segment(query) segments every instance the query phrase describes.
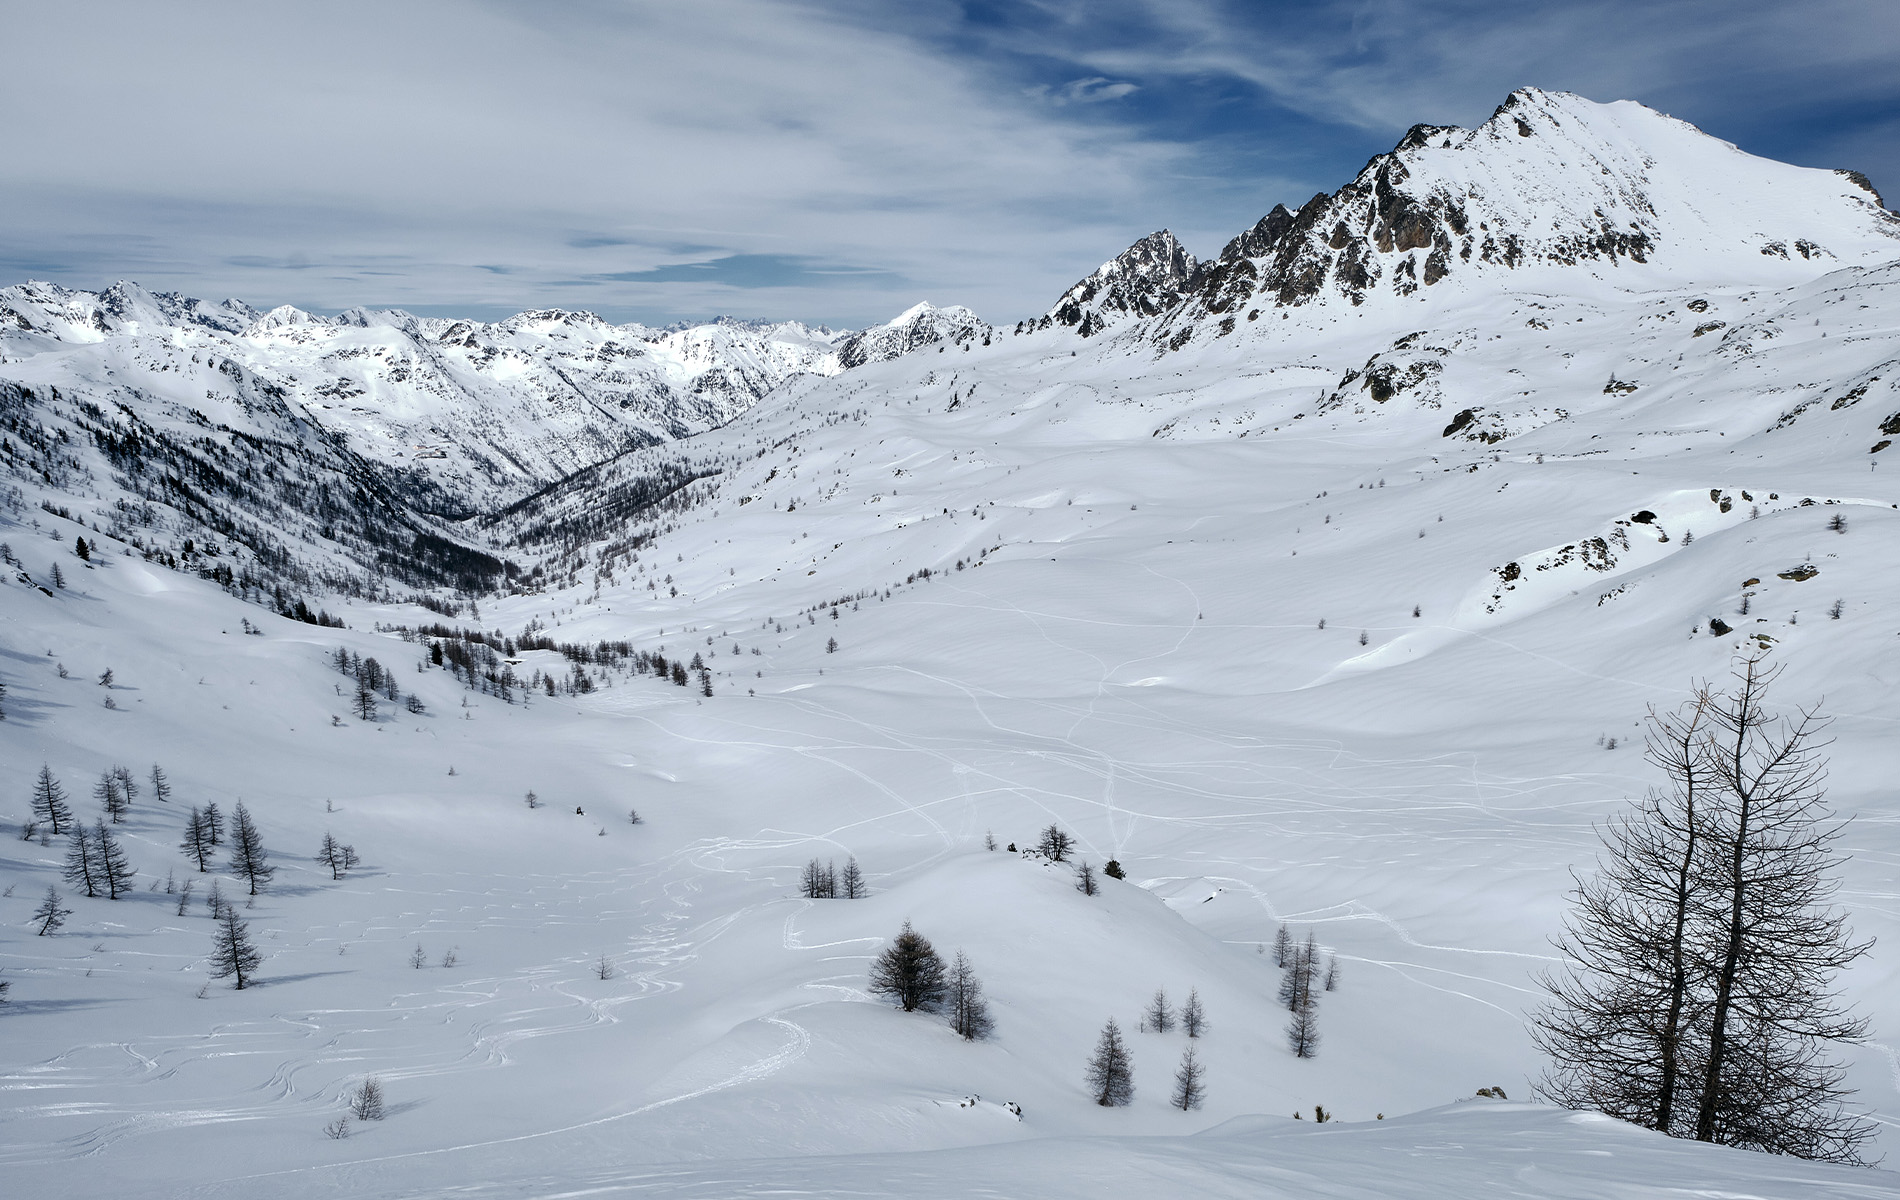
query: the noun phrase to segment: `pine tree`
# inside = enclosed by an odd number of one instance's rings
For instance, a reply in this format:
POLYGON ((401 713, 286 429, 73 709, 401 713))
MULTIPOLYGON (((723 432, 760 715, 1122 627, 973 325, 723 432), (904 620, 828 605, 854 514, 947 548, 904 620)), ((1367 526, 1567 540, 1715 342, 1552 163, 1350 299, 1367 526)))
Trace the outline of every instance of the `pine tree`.
POLYGON ((385 1098, 382 1086, 376 1077, 368 1077, 363 1083, 350 1097, 350 1110, 360 1120, 382 1120, 385 1114, 385 1098))
POLYGON ((235 810, 232 832, 232 854, 230 869, 233 873, 245 876, 253 896, 273 878, 275 868, 268 865, 268 856, 259 833, 244 804, 239 801, 235 810))
POLYGON ((1600 871, 1572 891, 1575 908, 1560 946, 1572 961, 1564 974, 1544 980, 1553 1000, 1534 1020, 1535 1037, 1553 1060, 1539 1091, 1565 1107, 1592 1107, 1675 1136, 1829 1161, 1855 1162, 1875 1126, 1843 1105, 1850 1092, 1831 1047, 1865 1039, 1867 1026, 1840 1001, 1833 976, 1867 951, 1831 904, 1840 860, 1833 847, 1843 828, 1826 808, 1819 737, 1827 722, 1811 709, 1777 721, 1764 708, 1764 693, 1779 673, 1754 656, 1739 663, 1726 694, 1701 684, 1685 707, 1670 715, 1651 713, 1646 757, 1670 783, 1604 828, 1600 871))
POLYGON ((842 886, 844 898, 851 899, 865 898, 868 894, 868 888, 854 855, 848 858, 842 877, 842 886))
POLYGON ((222 844, 224 840, 224 827, 222 814, 215 801, 207 801, 204 810, 204 816, 211 846, 215 847, 222 844))
POLYGON ((1052 823, 1041 832, 1038 849, 1046 857, 1055 862, 1063 862, 1073 847, 1073 837, 1052 823))
POLYGON ((100 801, 103 812, 110 817, 113 823, 122 823, 129 806, 116 775, 111 770, 103 773, 93 789, 94 798, 100 801))
POLYGON ((1191 1042, 1185 1051, 1175 1076, 1174 1089, 1171 1098, 1172 1105, 1184 1111, 1201 1108, 1205 1096, 1204 1069, 1198 1060, 1194 1046, 1191 1042))
POLYGON ((154 763, 149 778, 155 799, 161 802, 169 802, 172 792, 167 776, 159 764, 154 763))
POLYGON ((890 997, 906 1012, 921 1010, 935 1011, 946 995, 945 966, 928 940, 914 930, 907 920, 897 937, 874 961, 870 973, 869 990, 874 994, 890 997))
POLYGON ((945 1007, 949 1022, 954 1031, 966 1040, 981 1040, 989 1036, 994 1027, 980 981, 976 976, 966 954, 960 948, 949 971, 945 1007))
POLYGON ((1282 977, 1278 991, 1279 1002, 1292 1011, 1297 1012, 1299 1008, 1313 999, 1312 987, 1317 971, 1316 957, 1317 948, 1310 934, 1307 942, 1294 945, 1289 952, 1286 971, 1282 977))
POLYGON ((189 811, 180 848, 188 858, 194 861, 201 873, 208 872, 210 858, 214 851, 210 822, 201 810, 195 806, 189 811))
POLYGON ((1099 887, 1094 870, 1087 861, 1080 861, 1075 869, 1076 881, 1075 888, 1088 896, 1093 896, 1098 893, 1099 887))
POLYGON ((227 906, 222 894, 221 881, 214 877, 211 888, 206 897, 206 905, 210 916, 214 921, 221 919, 227 906))
POLYGON ((84 888, 88 898, 97 898, 103 885, 102 865, 98 860, 95 843, 90 831, 80 826, 74 828, 63 874, 67 881, 84 888))
POLYGON ((1134 1091, 1132 1062, 1116 1022, 1110 1017, 1099 1036, 1097 1046, 1088 1063, 1085 1078, 1091 1095, 1097 1104, 1103 1106, 1125 1106, 1132 1101, 1134 1091))
POLYGON ((1289 1049, 1299 1058, 1315 1058, 1320 1039, 1317 1028, 1316 1005, 1310 1001, 1295 1010, 1286 1030, 1289 1049))
POLYGON ((805 897, 809 899, 828 898, 833 889, 825 864, 816 858, 812 858, 808 863, 801 876, 801 888, 805 897))
POLYGON ((352 702, 352 710, 359 719, 366 721, 374 721, 378 712, 378 694, 369 681, 367 675, 359 675, 355 683, 352 702))
POLYGON ((1183 1029, 1190 1039, 1199 1038, 1208 1028, 1203 1005, 1199 998, 1197 989, 1191 989, 1189 996, 1180 1011, 1180 1022, 1183 1029))
POLYGON ((33 920, 39 923, 37 936, 45 936, 55 932, 63 925, 65 919, 72 911, 61 906, 61 898, 55 887, 49 885, 45 896, 33 915, 33 920))
POLYGON ((128 768, 123 766, 114 766, 111 773, 119 786, 123 800, 128 806, 137 797, 139 790, 138 782, 132 771, 128 768))
POLYGON ((65 833, 72 826, 73 818, 62 787, 51 772, 49 766, 43 765, 35 785, 31 803, 32 812, 35 819, 49 824, 54 835, 65 833))
POLYGON ((219 979, 235 975, 235 986, 238 991, 245 988, 261 962, 263 957, 254 947, 248 933, 248 925, 239 918, 235 906, 225 905, 214 933, 214 945, 210 957, 212 978, 219 979))
POLYGON ((1275 965, 1283 969, 1288 967, 1291 956, 1292 940, 1287 925, 1283 922, 1276 933, 1274 943, 1274 955, 1275 965))
POLYGON ((1167 1000, 1164 989, 1158 988, 1143 1015, 1143 1023, 1149 1030, 1159 1033, 1169 1033, 1174 1027, 1174 1014, 1167 1000))
POLYGON ((97 821, 93 835, 98 873, 110 900, 116 900, 132 891, 132 879, 137 873, 130 865, 124 851, 102 818, 97 821))

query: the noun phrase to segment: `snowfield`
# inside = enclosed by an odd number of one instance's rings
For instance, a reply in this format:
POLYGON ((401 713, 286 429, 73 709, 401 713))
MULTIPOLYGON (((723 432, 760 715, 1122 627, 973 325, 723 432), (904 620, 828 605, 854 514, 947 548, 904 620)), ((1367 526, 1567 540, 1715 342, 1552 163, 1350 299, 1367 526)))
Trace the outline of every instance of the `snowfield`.
MULTIPOLYGON (((0 532, 20 566, 0 573, 0 823, 17 832, 42 762, 90 823, 100 771, 163 763, 175 795, 138 794, 120 836, 139 874, 131 897, 87 900, 59 879, 64 841, 0 840, 0 1161, 14 1196, 1385 1196, 1900 1197, 1900 1176, 1706 1147, 1529 1101, 1541 1063, 1526 1033, 1571 880, 1595 855, 1594 824, 1661 779, 1642 759, 1642 719, 1758 648, 1787 669, 1771 699, 1832 714, 1830 800, 1851 821, 1841 903, 1878 946, 1842 981, 1875 1033, 1849 1056, 1858 1099, 1889 1131, 1900 1119, 1900 811, 1892 791, 1900 654, 1900 488, 1883 439, 1900 432, 1900 270, 1849 205, 1827 260, 1764 256, 1753 241, 1695 240, 1686 259, 1454 272, 1429 289, 1270 307, 1226 333, 1211 315, 1178 346, 1132 315, 1085 339, 1064 326, 935 341, 893 359, 789 378, 719 427, 622 455, 541 497, 535 520, 583 517, 607 489, 685 457, 719 468, 637 523, 651 539, 531 540, 526 516, 469 532, 540 579, 447 618, 395 598, 310 594, 349 628, 291 621, 108 535, 120 484, 79 434, 70 451, 93 470, 61 488, 14 471, 0 532), (714 693, 588 664, 589 690, 497 697, 461 687, 404 628, 434 624, 703 658, 714 693), (254 988, 207 980, 209 885, 176 848, 190 805, 246 803, 280 871, 254 904, 231 874, 215 875, 266 956, 254 988), (907 919, 946 955, 967 951, 993 1004, 997 1035, 974 1045, 866 993, 869 961, 907 919), (1271 944, 1281 924, 1339 961, 1340 985, 1320 997, 1318 1057, 1288 1053, 1271 944), (1185 1114, 1166 1102, 1186 1036, 1136 1028, 1155 989, 1205 1002, 1206 1106, 1185 1114), (1098 1108, 1082 1086, 1084 1060, 1111 1016, 1134 1051, 1134 1104, 1098 1108), (426 708, 357 720, 336 650, 378 659, 426 708), (1069 869, 1023 852, 1052 821, 1128 876, 1084 897, 1069 869), (863 866, 868 899, 805 900, 797 882, 812 857, 863 866), (369 1075, 388 1091, 388 1116, 324 1136, 369 1075), (37 938, 27 920, 50 883, 76 912, 56 935, 37 938), (341 881, 311 859, 330 831, 364 862, 341 881)), ((1597 132, 1640 160, 1647 127, 1621 105, 1597 132)), ((575 665, 553 650, 520 649, 514 673, 571 681, 575 665)), ((0 373, 45 384, 59 365, 15 347, 0 373)), ((170 513, 137 536, 166 547, 186 528, 170 513)))

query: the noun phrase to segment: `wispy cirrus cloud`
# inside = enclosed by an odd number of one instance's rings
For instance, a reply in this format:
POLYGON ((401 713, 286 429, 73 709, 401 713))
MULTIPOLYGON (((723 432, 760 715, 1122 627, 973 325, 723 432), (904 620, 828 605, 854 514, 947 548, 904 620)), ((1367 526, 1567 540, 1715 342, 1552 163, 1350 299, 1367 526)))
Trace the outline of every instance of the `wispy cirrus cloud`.
POLYGON ((671 264, 641 270, 609 273, 598 276, 598 280, 632 283, 709 283, 744 289, 816 287, 829 288, 905 284, 909 282, 897 273, 874 268, 838 263, 828 263, 806 255, 738 254, 700 261, 671 264))
POLYGON ((1104 75, 1072 80, 1058 86, 1039 84, 1025 89, 1025 95, 1056 105, 1100 103, 1120 99, 1138 90, 1138 85, 1125 81, 1112 80, 1104 75))

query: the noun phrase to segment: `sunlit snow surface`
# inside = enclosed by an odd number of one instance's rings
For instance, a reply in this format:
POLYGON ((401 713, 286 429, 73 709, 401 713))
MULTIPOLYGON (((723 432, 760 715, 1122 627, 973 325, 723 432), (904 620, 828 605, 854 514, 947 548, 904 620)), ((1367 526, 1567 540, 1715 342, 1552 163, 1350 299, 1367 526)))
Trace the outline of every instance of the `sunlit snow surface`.
POLYGON ((78 899, 67 930, 38 939, 25 924, 63 849, 0 841, 0 948, 13 999, 0 1019, 0 1157, 7 1196, 1818 1196, 1900 1196, 1897 1177, 1713 1149, 1523 1102, 1540 1063, 1524 1031, 1573 869, 1589 868, 1595 822, 1658 780, 1640 754, 1641 719, 1759 643, 1788 668, 1773 699, 1833 713, 1830 798, 1851 824, 1841 902, 1879 946, 1844 982, 1877 1037, 1851 1054, 1851 1080, 1884 1124, 1900 1119, 1894 680, 1900 676, 1900 492, 1878 427, 1900 408, 1900 271, 1850 267, 1783 289, 1680 287, 1636 272, 1526 271, 1507 290, 1278 312, 1164 355, 1148 342, 1050 332, 793 381, 690 449, 728 462, 709 499, 611 581, 482 604, 480 626, 512 632, 538 617, 560 641, 623 638, 713 667, 714 698, 638 676, 522 709, 465 693, 377 622, 435 621, 433 613, 325 599, 348 632, 289 623, 103 542, 97 568, 73 558, 74 525, 28 504, 0 530, 35 583, 61 563, 68 590, 0 585, 0 818, 17 830, 38 765, 49 762, 87 820, 99 770, 163 762, 177 793, 168 807, 142 793, 123 832, 141 889, 123 902, 78 899), (204 987, 210 921, 147 885, 190 875, 176 846, 189 803, 249 804, 281 871, 245 917, 267 956, 258 988, 204 987), (865 995, 868 959, 907 918, 946 952, 967 951, 996 1005, 997 1037, 976 1046, 865 995), (1341 987, 1321 997, 1319 1057, 1288 1055, 1267 945, 1282 920, 1339 956, 1341 987), (1207 1107, 1184 1115, 1165 1102, 1184 1037, 1134 1029, 1155 988, 1206 1002, 1207 1107), (339 645, 394 666, 431 712, 356 722, 328 660, 339 645), (1052 820, 1129 874, 1088 899, 1065 871, 982 843, 1027 843, 1052 820), (1130 1109, 1096 1108, 1081 1088, 1083 1060, 1111 1015, 1134 1047, 1137 1095, 1130 1109), (874 890, 861 902, 797 899, 803 863, 856 855, 874 890), (1384 402, 1344 376, 1376 354, 1442 364, 1384 402), (334 1141, 321 1132, 366 1074, 385 1082, 390 1115, 334 1141), (325 830, 358 847, 365 865, 341 883, 310 861, 325 830), (1443 432, 1468 407, 1495 443, 1443 432))

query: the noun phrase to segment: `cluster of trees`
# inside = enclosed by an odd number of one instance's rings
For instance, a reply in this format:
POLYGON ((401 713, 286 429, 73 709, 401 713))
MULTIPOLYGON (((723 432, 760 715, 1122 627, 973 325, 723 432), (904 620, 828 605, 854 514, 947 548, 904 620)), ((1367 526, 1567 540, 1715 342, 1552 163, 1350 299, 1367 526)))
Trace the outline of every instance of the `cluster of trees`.
POLYGON ((365 658, 339 646, 331 662, 338 672, 352 679, 351 710, 355 716, 364 721, 374 721, 380 712, 379 698, 395 703, 401 702, 409 713, 418 715, 427 711, 424 703, 413 693, 404 694, 398 686, 395 675, 372 657, 365 658))
POLYGON ((101 817, 90 830, 83 827, 75 827, 64 870, 64 879, 84 889, 90 899, 104 894, 110 900, 118 900, 132 891, 132 880, 137 874, 105 820, 101 817))
MULTIPOLYGON (((1084 1080, 1089 1093, 1097 1104, 1106 1107, 1122 1107, 1132 1103, 1135 1090, 1132 1058, 1116 1021, 1111 1017, 1105 1024, 1086 1066, 1084 1080)), ((1169 1100, 1171 1106, 1187 1111, 1200 1108, 1206 1096, 1205 1070, 1191 1041, 1175 1073, 1169 1100)))
POLYGON ((352 845, 339 843, 330 832, 326 831, 323 837, 319 852, 316 856, 316 861, 332 870, 333 881, 342 879, 347 872, 360 864, 360 860, 352 845))
POLYGON ((965 953, 959 949, 952 964, 947 967, 927 938, 918 934, 907 920, 895 939, 873 962, 868 989, 874 994, 888 997, 905 1012, 921 1011, 944 1014, 953 1031, 966 1040, 975 1041, 988 1037, 995 1029, 981 983, 965 953))
POLYGON ((361 1085, 346 1095, 347 1112, 324 1126, 324 1133, 333 1140, 340 1140, 349 1137, 351 1116, 361 1121, 382 1120, 386 1114, 386 1101, 384 1089, 378 1078, 372 1076, 365 1079, 361 1085))
POLYGON ((1845 1107, 1850 1091, 1833 1048, 1865 1039, 1869 1027, 1840 1000, 1834 976, 1868 951, 1832 903, 1840 859, 1834 848, 1843 828, 1825 804, 1824 718, 1811 708, 1778 719, 1765 707, 1765 694, 1779 673, 1756 656, 1738 662, 1725 692, 1703 683, 1678 710, 1649 713, 1645 754, 1667 781, 1600 829, 1603 848, 1597 874, 1577 881, 1561 949, 1570 962, 1543 980, 1551 1000, 1534 1018, 1533 1033, 1552 1061, 1538 1088, 1544 1097, 1569 1107, 1595 1109, 1674 1136, 1814 1159, 1855 1163, 1876 1126, 1845 1107))
POLYGON ((1299 1058, 1315 1058, 1320 1041, 1316 1015, 1319 990, 1331 991, 1337 987, 1339 975, 1336 957, 1329 957, 1322 973, 1319 948, 1315 935, 1309 934, 1304 942, 1294 943, 1286 926, 1282 923, 1276 936, 1275 950, 1276 962, 1283 972, 1277 998, 1292 1014, 1285 1033, 1289 1049, 1299 1058))
POLYGON ((801 887, 804 897, 809 899, 832 898, 859 899, 868 895, 868 888, 854 856, 848 858, 842 873, 838 869, 834 859, 823 862, 816 858, 810 860, 801 874, 801 887))
MULTIPOLYGON (((981 1040, 995 1030, 982 985, 965 953, 960 949, 947 967, 930 942, 906 921, 896 938, 872 962, 868 990, 889 999, 905 1012, 943 1013, 953 1030, 967 1040, 981 1040)), ((1193 1043, 1209 1028, 1197 989, 1177 1012, 1169 1003, 1163 990, 1159 990, 1144 1015, 1143 1027, 1164 1033, 1180 1027, 1191 1039, 1175 1077, 1170 1103, 1184 1111, 1201 1107, 1205 1097, 1205 1072, 1193 1043)), ((1133 1061, 1116 1020, 1110 1017, 1087 1064, 1085 1079, 1090 1095, 1103 1106, 1125 1106, 1134 1096, 1133 1061)))
MULTIPOLYGON (((1205 1071, 1194 1044, 1209 1028, 1198 989, 1191 989, 1187 1000, 1177 1011, 1168 1000, 1164 988, 1159 988, 1142 1014, 1138 1027, 1145 1032, 1168 1033, 1180 1028, 1190 1039, 1176 1072, 1169 1101, 1172 1106, 1187 1111, 1200 1108, 1205 1098, 1205 1071)), ((1133 1063, 1117 1022, 1111 1017, 1103 1028, 1085 1070, 1085 1083, 1097 1104, 1113 1107, 1131 1104, 1134 1094, 1133 1063)))
POLYGON ((379 626, 382 631, 399 633, 405 641, 428 641, 428 664, 448 670, 469 689, 514 703, 517 689, 525 694, 541 690, 549 697, 591 694, 614 673, 649 674, 684 688, 696 682, 701 695, 713 695, 711 669, 697 652, 689 661, 667 657, 663 652, 636 650, 629 641, 600 641, 591 645, 555 642, 533 622, 512 638, 502 633, 434 624, 419 627, 379 626), (509 660, 528 650, 559 652, 569 663, 564 675, 535 669, 526 680, 516 675, 509 660))
MULTIPOLYGON (((118 900, 131 893, 136 872, 108 821, 121 823, 142 786, 127 767, 115 767, 103 773, 94 790, 103 812, 89 828, 75 818, 64 789, 48 765, 43 765, 34 785, 26 836, 66 835, 72 838, 62 876, 89 897, 118 900)), ((262 892, 276 874, 257 824, 243 802, 236 805, 227 831, 224 815, 215 801, 188 809, 180 849, 202 874, 211 872, 220 848, 229 847, 226 869, 246 882, 252 897, 262 892)), ((248 928, 215 879, 205 901, 210 916, 217 925, 210 959, 213 979, 235 976, 238 989, 249 985, 262 958, 249 938, 248 928)), ((326 832, 315 860, 330 868, 335 880, 361 863, 356 851, 326 832)), ((72 913, 51 885, 32 918, 39 936, 54 934, 72 913)), ((169 803, 173 790, 163 767, 155 763, 145 781, 155 799, 169 803)), ((178 914, 186 914, 195 888, 189 878, 178 888, 167 878, 165 892, 178 895, 178 914)))
MULTIPOLYGON (((139 786, 130 769, 122 766, 116 766, 102 773, 93 790, 93 797, 99 801, 103 811, 113 824, 123 823, 139 790, 139 786)), ((155 764, 155 778, 162 779, 162 774, 155 764)))
MULTIPOLYGON (((47 765, 43 765, 35 783, 30 805, 30 816, 21 829, 23 841, 40 836, 44 845, 50 836, 67 834, 77 827, 65 790, 47 765)), ((122 824, 140 790, 140 785, 130 768, 116 766, 102 773, 93 790, 94 798, 100 801, 102 814, 114 824, 122 824)), ((172 791, 167 777, 161 766, 155 763, 148 778, 155 797, 160 801, 169 802, 172 791)))
POLYGON ((1191 988, 1187 999, 1178 1010, 1172 1007, 1163 988, 1158 988, 1150 1002, 1143 1012, 1139 1027, 1142 1032, 1169 1033, 1178 1027, 1191 1039, 1199 1039, 1209 1028, 1203 1005, 1198 996, 1198 989, 1191 988))

